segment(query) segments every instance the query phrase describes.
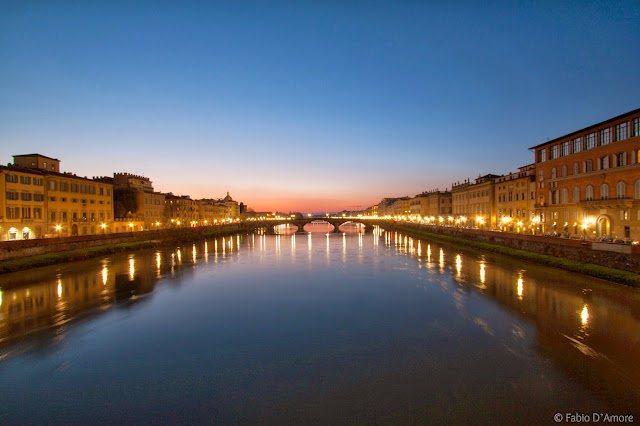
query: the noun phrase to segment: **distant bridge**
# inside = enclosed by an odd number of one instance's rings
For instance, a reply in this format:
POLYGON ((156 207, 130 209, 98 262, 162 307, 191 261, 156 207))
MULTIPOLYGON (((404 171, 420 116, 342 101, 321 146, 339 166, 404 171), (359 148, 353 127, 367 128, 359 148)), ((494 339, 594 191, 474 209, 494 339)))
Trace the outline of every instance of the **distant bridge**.
POLYGON ((374 226, 380 224, 383 220, 364 217, 308 217, 304 218, 289 218, 277 219, 259 220, 245 221, 243 225, 252 228, 266 228, 267 233, 275 233, 275 226, 286 224, 294 225, 298 228, 298 232, 304 232, 304 226, 313 222, 319 223, 323 222, 333 225, 334 229, 333 232, 342 232, 338 230, 341 225, 349 223, 360 224, 364 226, 364 231, 368 232, 372 231, 374 226))

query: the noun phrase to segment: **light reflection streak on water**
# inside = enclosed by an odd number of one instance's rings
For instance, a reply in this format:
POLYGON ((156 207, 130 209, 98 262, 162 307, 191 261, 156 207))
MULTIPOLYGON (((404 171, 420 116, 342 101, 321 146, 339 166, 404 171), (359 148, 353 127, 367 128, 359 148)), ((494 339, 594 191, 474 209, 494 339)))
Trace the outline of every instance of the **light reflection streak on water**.
POLYGON ((291 247, 292 257, 296 257, 295 256, 296 237, 295 234, 292 234, 291 237, 291 247))
MULTIPOLYGON (((61 278, 58 278, 57 281, 57 294, 58 298, 61 298, 63 293, 62 281, 61 278)), ((15 298, 15 293, 14 296, 15 298)))
POLYGON ((462 259, 460 254, 459 253, 456 257, 456 276, 457 278, 461 278, 462 272, 462 259))
POLYGON ((135 276, 135 261, 133 256, 132 255, 129 259, 129 278, 132 282, 134 280, 135 276))
POLYGON ((431 259, 431 248, 430 244, 428 244, 427 249, 427 260, 430 264, 432 260, 431 259))
POLYGON ((442 248, 440 249, 439 262, 440 272, 443 272, 444 270, 444 253, 442 248))
POLYGON ((102 281, 103 285, 106 285, 108 276, 108 270, 106 265, 104 265, 101 272, 102 281))
POLYGON ((281 248, 281 235, 276 235, 275 238, 275 251, 277 256, 281 255, 280 254, 281 248))
POLYGON ((523 280, 522 276, 519 276, 517 282, 517 295, 519 300, 523 300, 523 291, 524 289, 523 284, 523 280))
POLYGON ((480 265, 480 280, 482 284, 485 284, 486 280, 486 273, 485 266, 484 262, 481 262, 480 265))
POLYGON ((590 317, 587 305, 585 304, 580 314, 581 322, 583 329, 587 329, 589 321, 590 317))
POLYGON ((192 260, 194 264, 196 263, 197 253, 196 245, 194 244, 193 243, 192 250, 192 260))
POLYGON ((362 251, 363 245, 363 237, 362 233, 359 233, 358 236, 359 251, 362 251))
POLYGON ((205 241, 204 246, 204 251, 205 263, 208 263, 208 243, 209 242, 205 241))

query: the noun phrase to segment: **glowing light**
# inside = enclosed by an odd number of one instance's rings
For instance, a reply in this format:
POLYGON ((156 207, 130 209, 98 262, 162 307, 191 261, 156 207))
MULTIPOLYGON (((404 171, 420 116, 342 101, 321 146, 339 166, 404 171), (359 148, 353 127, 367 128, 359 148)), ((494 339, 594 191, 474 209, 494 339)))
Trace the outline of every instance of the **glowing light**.
POLYGON ((523 299, 523 278, 521 277, 519 277, 517 283, 517 291, 518 299, 521 300, 523 299))
POLYGON ((62 295, 62 283, 60 279, 58 279, 57 292, 58 297, 59 299, 62 295))
POLYGON ((106 285, 108 276, 108 270, 106 265, 104 265, 102 270, 101 273, 103 285, 106 285))
POLYGON ((484 263, 481 263, 480 266, 480 279, 482 284, 485 284, 486 278, 486 271, 485 269, 486 267, 484 263))
POLYGON ((59 231, 61 230, 61 226, 60 225, 56 225, 55 228, 58 232, 59 231))
POLYGON ((102 223, 104 224, 101 224, 101 228, 104 229, 106 228, 106 224, 102 223))
POLYGON ((582 311, 581 312, 581 321, 583 325, 584 326, 586 326, 588 324, 590 316, 589 313, 587 305, 585 304, 582 311))
POLYGON ((133 257, 132 256, 129 260, 129 277, 131 281, 133 281, 135 277, 135 262, 133 257))
POLYGON ((461 256, 459 253, 456 257, 456 263, 457 275, 459 276, 461 275, 461 271, 462 263, 461 256))
POLYGON ((2 294, 3 294, 1 290, 0 291, 0 306, 2 306, 2 294))
POLYGON ((159 272, 161 265, 161 256, 160 252, 157 252, 156 255, 156 266, 159 272))
POLYGON ((178 248, 177 253, 178 262, 181 263, 181 250, 179 249, 178 248))
POLYGON ((192 257, 194 264, 196 261, 197 252, 195 244, 193 244, 192 249, 192 257))

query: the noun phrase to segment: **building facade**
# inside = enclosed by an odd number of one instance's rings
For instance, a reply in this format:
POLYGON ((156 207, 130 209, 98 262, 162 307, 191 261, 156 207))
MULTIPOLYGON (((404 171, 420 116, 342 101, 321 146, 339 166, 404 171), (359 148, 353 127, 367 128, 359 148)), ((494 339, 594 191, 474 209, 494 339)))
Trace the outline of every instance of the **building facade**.
POLYGON ((590 126, 531 148, 535 152, 536 178, 536 192, 535 215, 542 233, 582 234, 586 236, 634 239, 640 239, 640 108, 624 114, 590 126))
POLYGON ((112 185, 72 174, 59 172, 60 160, 36 154, 14 156, 14 164, 0 167, 2 190, 0 197, 0 207, 4 213, 0 221, 0 240, 16 240, 75 235, 89 235, 111 232, 113 213, 112 185))
POLYGON ((452 214, 456 221, 459 220, 463 224, 470 226, 477 226, 484 229, 496 228, 495 199, 495 185, 494 180, 500 176, 492 174, 487 174, 476 179, 474 184, 469 179, 462 183, 453 184, 451 192, 452 198, 452 214))
POLYGON ((535 188, 535 164, 520 167, 518 172, 499 177, 495 179, 495 209, 497 215, 495 221, 498 228, 503 231, 523 233, 535 233, 535 228, 537 224, 534 220, 535 188))

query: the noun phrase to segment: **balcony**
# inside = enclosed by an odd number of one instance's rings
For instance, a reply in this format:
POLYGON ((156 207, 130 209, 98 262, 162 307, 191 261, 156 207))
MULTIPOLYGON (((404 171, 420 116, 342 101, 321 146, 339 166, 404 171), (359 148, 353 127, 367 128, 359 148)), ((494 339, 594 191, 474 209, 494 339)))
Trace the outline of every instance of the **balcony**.
POLYGON ((581 201, 577 204, 581 207, 586 208, 600 208, 623 209, 628 209, 632 207, 634 198, 627 197, 623 198, 597 199, 585 201, 581 201))

